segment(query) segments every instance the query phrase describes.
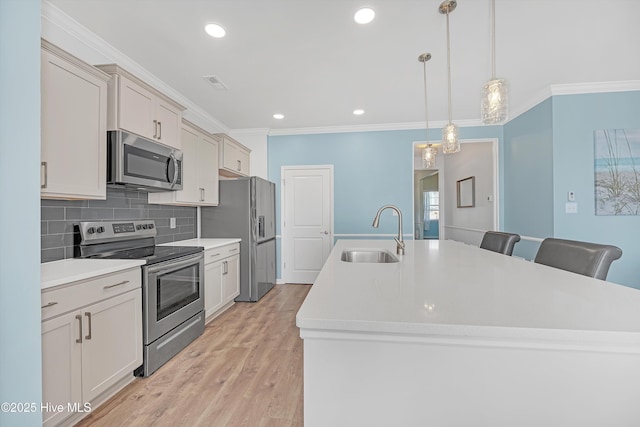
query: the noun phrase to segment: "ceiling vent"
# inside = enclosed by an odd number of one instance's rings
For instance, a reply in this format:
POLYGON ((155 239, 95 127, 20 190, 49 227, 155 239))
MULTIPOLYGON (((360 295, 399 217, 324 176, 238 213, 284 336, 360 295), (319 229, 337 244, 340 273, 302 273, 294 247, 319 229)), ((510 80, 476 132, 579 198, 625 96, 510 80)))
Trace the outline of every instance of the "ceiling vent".
POLYGON ((227 88, 217 76, 213 75, 206 75, 202 77, 209 82, 215 89, 220 90, 227 90, 227 88))

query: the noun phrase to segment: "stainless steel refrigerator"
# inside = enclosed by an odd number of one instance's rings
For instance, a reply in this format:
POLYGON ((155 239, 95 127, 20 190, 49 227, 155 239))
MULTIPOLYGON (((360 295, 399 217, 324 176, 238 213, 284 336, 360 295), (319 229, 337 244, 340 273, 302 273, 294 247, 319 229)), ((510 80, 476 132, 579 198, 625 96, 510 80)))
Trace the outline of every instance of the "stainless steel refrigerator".
POLYGON ((275 285, 276 275, 275 209, 275 184, 257 176, 219 181, 219 205, 215 207, 201 207, 201 238, 241 238, 240 249, 240 294, 235 301, 257 301, 275 285))

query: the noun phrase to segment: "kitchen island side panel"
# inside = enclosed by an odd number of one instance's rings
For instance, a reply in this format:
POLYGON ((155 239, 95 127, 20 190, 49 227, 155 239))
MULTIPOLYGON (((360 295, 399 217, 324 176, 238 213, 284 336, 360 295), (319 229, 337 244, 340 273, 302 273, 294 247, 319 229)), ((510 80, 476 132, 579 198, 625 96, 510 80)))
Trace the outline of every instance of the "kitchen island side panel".
POLYGON ((636 354, 532 348, 511 348, 477 345, 402 343, 343 336, 337 339, 323 339, 306 338, 304 342, 304 427, 339 426, 481 426, 504 427, 574 426, 587 427, 615 426, 624 427, 638 425, 640 421, 640 408, 634 398, 640 395, 640 357, 636 354))

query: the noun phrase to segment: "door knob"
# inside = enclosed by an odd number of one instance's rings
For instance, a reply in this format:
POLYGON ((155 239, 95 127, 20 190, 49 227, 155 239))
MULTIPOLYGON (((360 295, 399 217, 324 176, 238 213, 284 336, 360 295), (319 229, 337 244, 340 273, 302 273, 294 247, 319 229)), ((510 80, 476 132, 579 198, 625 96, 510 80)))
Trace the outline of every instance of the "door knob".
POLYGON ((330 233, 327 231, 323 231, 325 232, 321 232, 321 234, 327 235, 330 233))

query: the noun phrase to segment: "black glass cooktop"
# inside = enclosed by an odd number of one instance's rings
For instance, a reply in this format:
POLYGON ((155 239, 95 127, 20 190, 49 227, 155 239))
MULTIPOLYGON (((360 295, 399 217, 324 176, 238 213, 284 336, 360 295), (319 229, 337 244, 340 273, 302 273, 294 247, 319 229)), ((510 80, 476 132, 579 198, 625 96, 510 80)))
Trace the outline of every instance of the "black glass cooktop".
POLYGON ((154 264, 198 253, 203 252, 204 248, 195 246, 149 246, 145 247, 115 251, 92 255, 91 258, 112 259, 145 259, 147 264, 154 264))

